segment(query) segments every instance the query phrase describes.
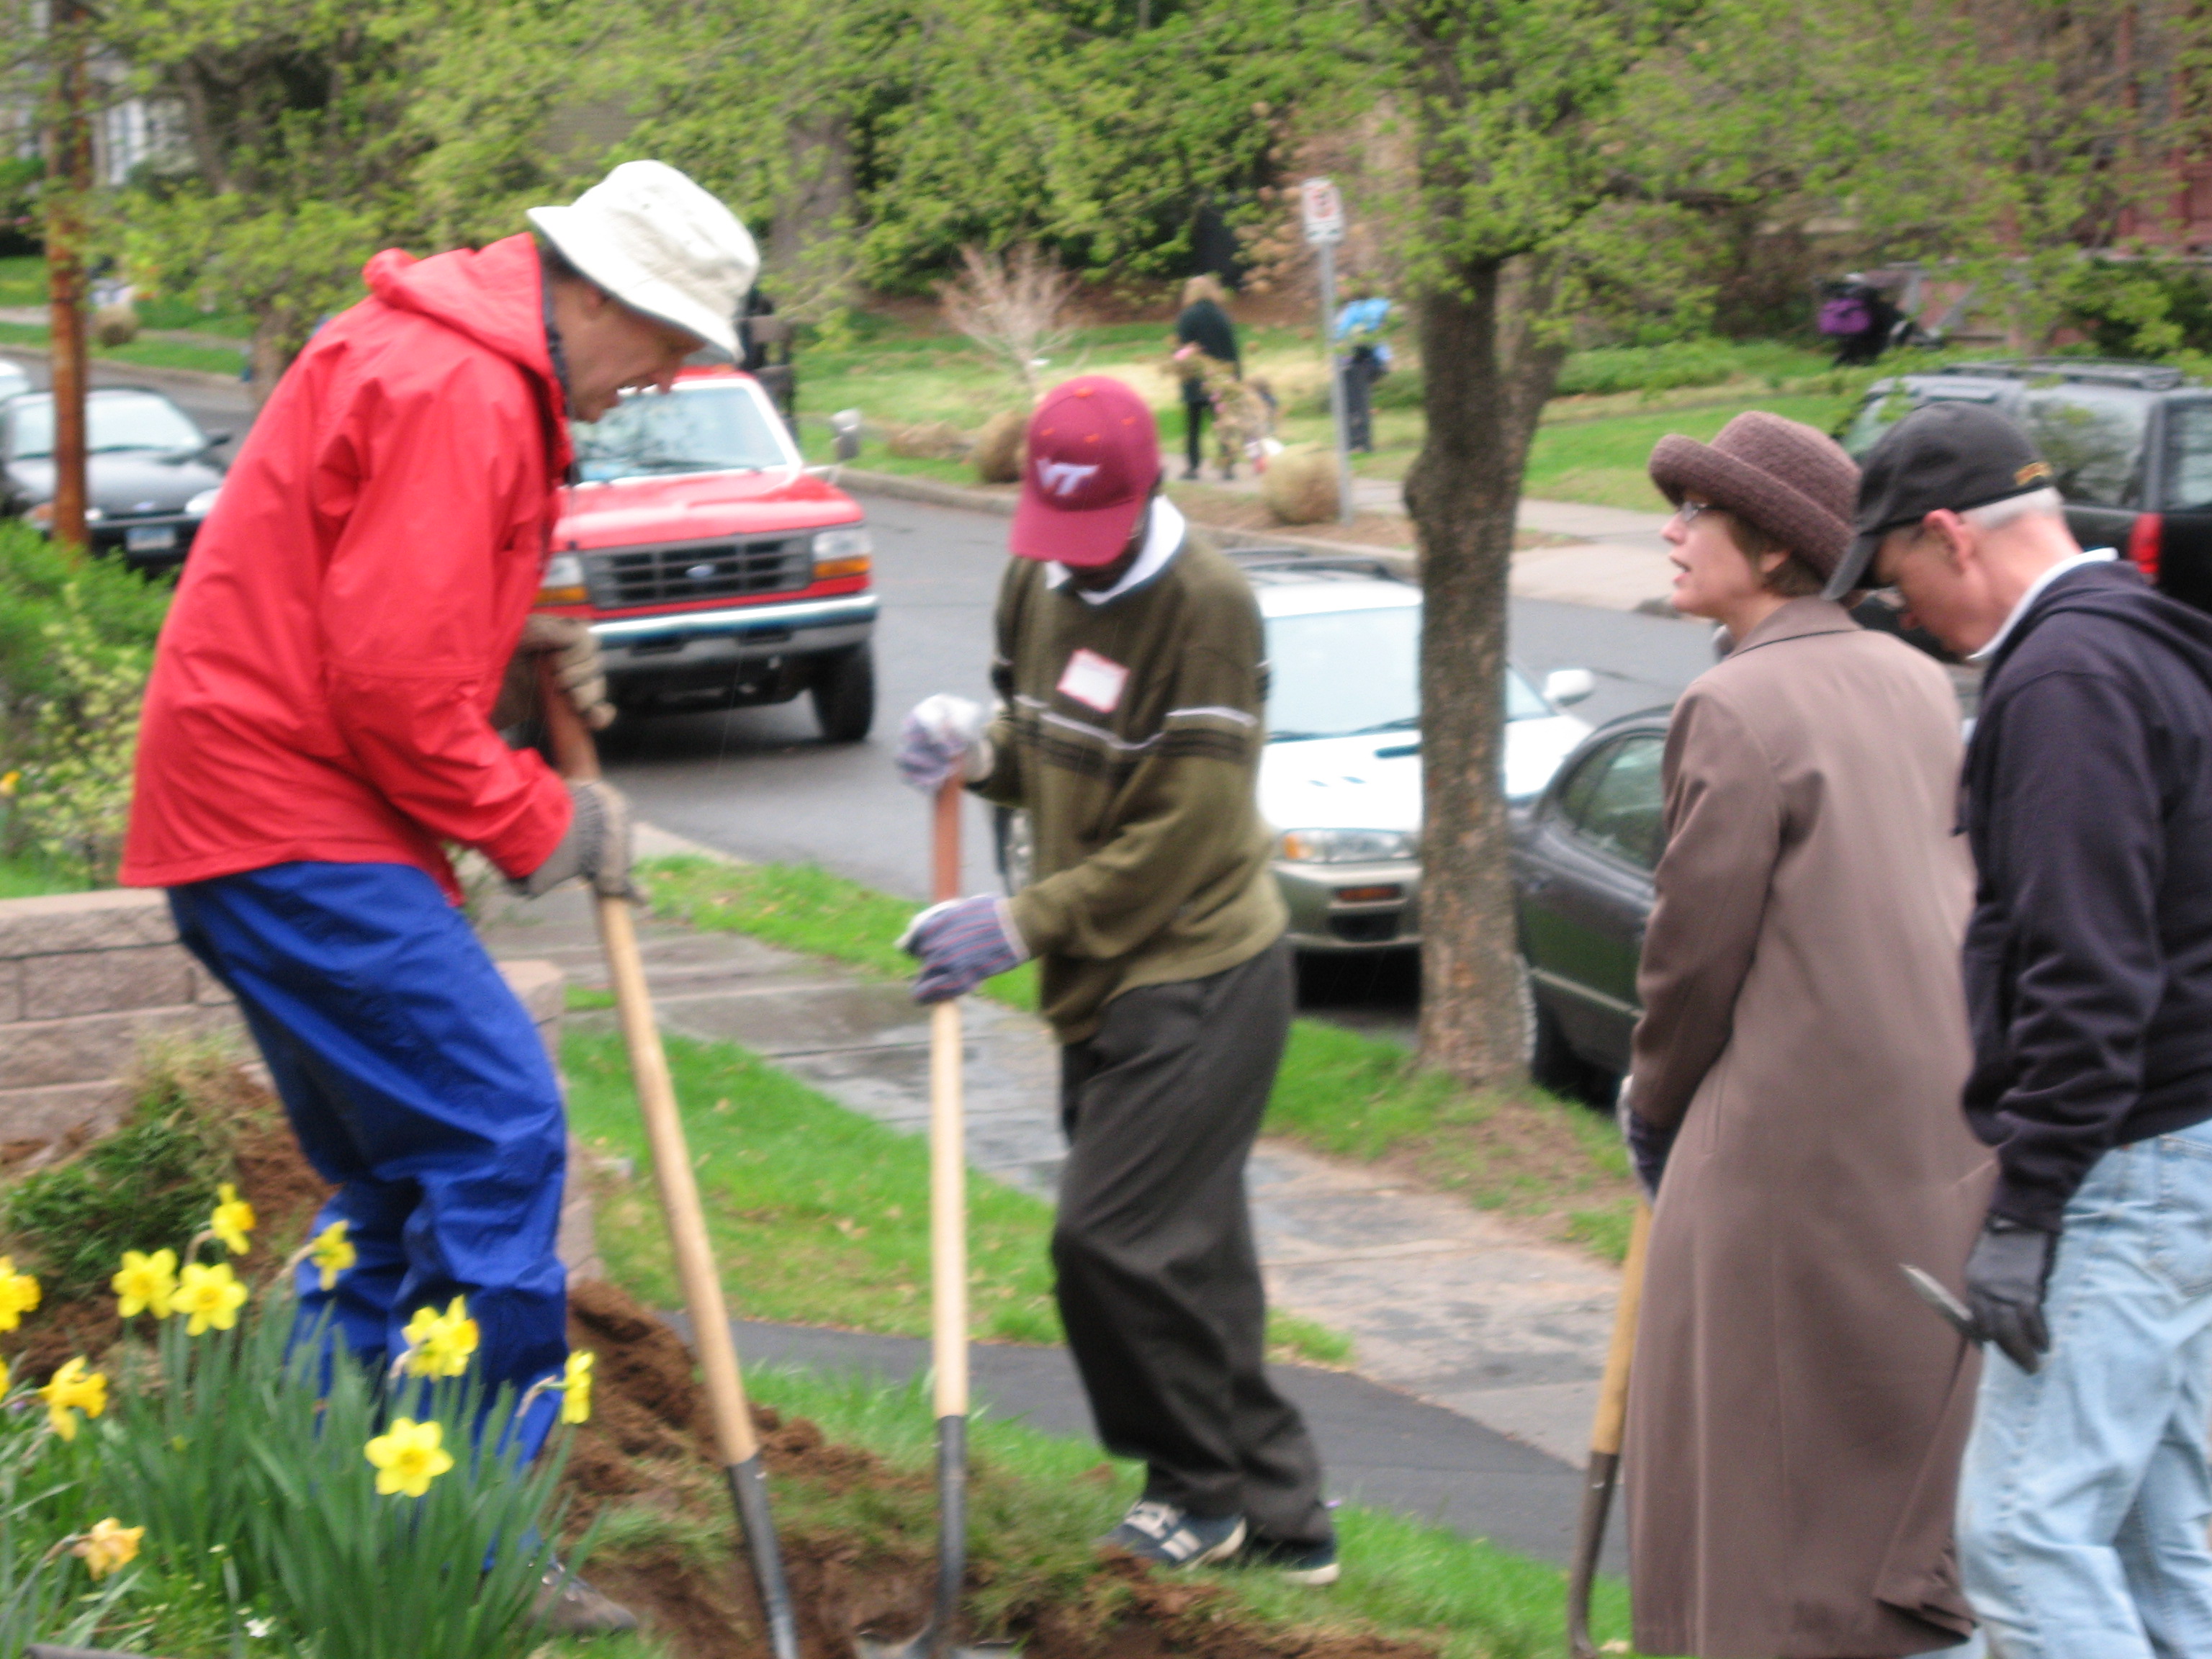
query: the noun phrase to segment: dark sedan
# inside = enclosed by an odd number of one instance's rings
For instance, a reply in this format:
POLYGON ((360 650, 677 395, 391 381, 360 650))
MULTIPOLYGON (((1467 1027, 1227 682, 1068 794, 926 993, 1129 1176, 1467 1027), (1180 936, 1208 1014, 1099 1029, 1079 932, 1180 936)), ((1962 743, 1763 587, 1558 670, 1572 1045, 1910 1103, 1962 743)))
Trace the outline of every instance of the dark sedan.
MULTIPOLYGON (((156 392, 133 388, 95 389, 88 394, 88 532, 94 553, 118 555, 136 568, 159 569, 182 562, 199 526, 213 505, 224 473, 215 455, 229 434, 204 433, 178 405, 156 392)), ((18 394, 0 405, 0 509, 46 528, 51 521, 54 486, 52 398, 47 392, 18 394)))
POLYGON ((1656 709, 1618 718, 1592 732, 1565 762, 1516 830, 1513 863, 1532 1072, 1539 1082, 1607 1103, 1629 1063, 1631 1035, 1638 1015, 1637 973, 1645 923, 1654 900, 1653 874, 1665 839, 1661 766, 1669 710, 1656 709))

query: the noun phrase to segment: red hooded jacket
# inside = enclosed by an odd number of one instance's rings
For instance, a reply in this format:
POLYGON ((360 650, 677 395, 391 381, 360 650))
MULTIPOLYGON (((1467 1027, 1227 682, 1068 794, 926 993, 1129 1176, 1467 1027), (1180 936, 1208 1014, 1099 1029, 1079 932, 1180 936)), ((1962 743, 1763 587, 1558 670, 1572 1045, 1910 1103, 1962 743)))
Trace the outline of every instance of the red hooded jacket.
POLYGON ((474 847, 510 876, 536 869, 565 834, 572 813, 565 786, 534 752, 509 750, 488 719, 540 581, 570 447, 543 324, 541 270, 533 240, 526 234, 422 261, 387 250, 365 268, 371 296, 324 325, 273 392, 196 540, 158 647, 143 711, 123 881, 167 887, 295 860, 412 863, 459 894, 441 842, 474 847))

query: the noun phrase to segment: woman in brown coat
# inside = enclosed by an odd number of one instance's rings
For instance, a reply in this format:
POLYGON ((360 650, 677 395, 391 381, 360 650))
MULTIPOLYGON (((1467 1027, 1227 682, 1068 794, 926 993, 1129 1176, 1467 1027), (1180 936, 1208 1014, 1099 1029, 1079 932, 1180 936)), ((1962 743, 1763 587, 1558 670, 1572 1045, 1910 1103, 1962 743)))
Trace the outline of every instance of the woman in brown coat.
POLYGON ((1707 1659, 1872 1659, 1954 1646, 1972 1630, 1951 1553, 1953 1492, 1978 1375, 1974 1354, 1915 1297, 1899 1264, 1917 1264, 1955 1285, 1983 1212, 1988 1156, 1966 1131, 1958 1102, 1969 1058, 1958 952, 1972 890, 1966 854, 1954 830, 1960 754, 1960 712, 1946 674, 1931 660, 1815 596, 1850 538, 1857 469, 1833 442, 1808 427, 1758 412, 1733 420, 1711 447, 1670 435, 1654 449, 1650 474, 1679 509, 1668 528, 1678 610, 1722 623, 1735 643, 1725 659, 1692 684, 1673 714, 1663 764, 1668 836, 1643 954, 1626 1127, 1656 1201, 1624 1450, 1638 1650, 1707 1659))

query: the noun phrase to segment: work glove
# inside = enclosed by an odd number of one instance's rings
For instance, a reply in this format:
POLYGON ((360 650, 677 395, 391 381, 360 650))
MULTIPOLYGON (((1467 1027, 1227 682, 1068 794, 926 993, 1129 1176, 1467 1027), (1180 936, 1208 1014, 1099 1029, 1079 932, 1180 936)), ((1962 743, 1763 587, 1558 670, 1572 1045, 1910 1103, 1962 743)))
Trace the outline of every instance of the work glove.
POLYGON ((983 981, 1018 965, 1031 955, 1013 920, 1009 902, 996 896, 983 895, 939 902, 919 914, 897 941, 898 947, 920 959, 921 966, 912 994, 918 1003, 933 1004, 959 996, 983 981))
POLYGON ((1631 1100, 1631 1079, 1624 1079, 1616 1103, 1618 1121, 1635 1176, 1648 1201, 1656 1203, 1659 1186, 1669 1152, 1676 1137, 1677 1128, 1662 1128, 1636 1113, 1631 1100))
POLYGON ((970 783, 988 775, 992 768, 991 746, 984 732, 989 718, 987 709, 969 698, 939 693, 925 699, 909 712, 902 724, 895 759, 903 781, 923 793, 934 793, 947 779, 957 775, 970 783))
POLYGON ((605 730, 617 716, 608 696, 600 648, 583 618, 532 611, 507 668, 490 720, 495 730, 518 725, 539 712, 539 660, 550 657, 556 682, 589 730, 605 730))
POLYGON ((512 885, 525 896, 538 897, 574 878, 583 877, 600 895, 630 897, 631 830, 628 802, 616 789, 599 780, 568 781, 574 811, 568 830, 543 864, 512 885))
POLYGON ((2034 1374, 2051 1345, 2042 1305, 2059 1235, 1995 1215, 1989 1217, 1966 1267, 1966 1302, 1980 1332, 2025 1372, 2034 1374))

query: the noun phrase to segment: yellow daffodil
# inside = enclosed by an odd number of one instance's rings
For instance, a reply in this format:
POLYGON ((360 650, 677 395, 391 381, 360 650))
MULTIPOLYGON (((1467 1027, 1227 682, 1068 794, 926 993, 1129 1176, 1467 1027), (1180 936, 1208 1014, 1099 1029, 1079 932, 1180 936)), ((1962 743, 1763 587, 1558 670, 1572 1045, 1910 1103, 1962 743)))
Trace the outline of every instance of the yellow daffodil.
POLYGON ((218 1330, 230 1330, 237 1322, 239 1310, 247 1299, 247 1288, 238 1281, 228 1263, 211 1266, 195 1262, 184 1265, 179 1285, 172 1296, 172 1311, 189 1316, 188 1335, 202 1335, 210 1326, 218 1330))
POLYGON ((592 1380, 592 1370, 595 1357, 590 1351, 571 1352, 568 1358, 562 1383, 562 1402, 560 1420, 566 1424, 581 1424, 588 1420, 591 1412, 592 1380))
POLYGON ((347 1237, 349 1223, 337 1219, 317 1234, 307 1247, 307 1257, 320 1271, 320 1289, 326 1293, 334 1289, 338 1275, 355 1266, 358 1253, 347 1237))
POLYGON ((21 775, 20 769, 11 769, 3 775, 0 775, 0 799, 10 799, 16 793, 20 786, 21 775))
POLYGON ((464 1297, 455 1297, 443 1315, 428 1307, 419 1309, 402 1334, 409 1346, 404 1365, 409 1374, 418 1376, 448 1377, 462 1376, 479 1341, 477 1323, 467 1316, 464 1297))
POLYGON ((106 1407, 107 1379, 101 1372, 87 1372, 87 1360, 76 1356, 58 1369, 39 1395, 46 1401, 53 1429, 64 1441, 75 1439, 78 1426, 76 1411, 95 1418, 102 1414, 106 1407))
POLYGON ((399 1493, 416 1498, 423 1496, 432 1480, 453 1468, 453 1459, 441 1449, 442 1428, 436 1421, 420 1423, 402 1417, 392 1423, 390 1431, 368 1442, 364 1454, 377 1469, 376 1489, 381 1496, 399 1493))
POLYGON ((22 1314, 38 1307, 40 1300, 40 1285, 33 1276, 15 1272, 11 1256, 0 1256, 0 1330, 13 1330, 18 1327, 22 1314))
POLYGON ((113 1516, 101 1519, 71 1544, 71 1552, 84 1560, 94 1581, 126 1565, 137 1557, 145 1528, 123 1528, 113 1516))
POLYGON ((122 1267, 111 1279, 111 1285, 118 1298, 119 1316, 126 1320, 149 1310, 158 1320, 169 1317, 177 1286, 177 1258, 175 1251, 165 1248, 152 1254, 125 1250, 122 1267))
POLYGON ((257 1218, 251 1204, 238 1198, 234 1186, 226 1182, 218 1187, 218 1201, 206 1228, 234 1255, 243 1255, 250 1251, 249 1233, 257 1226, 257 1218))

